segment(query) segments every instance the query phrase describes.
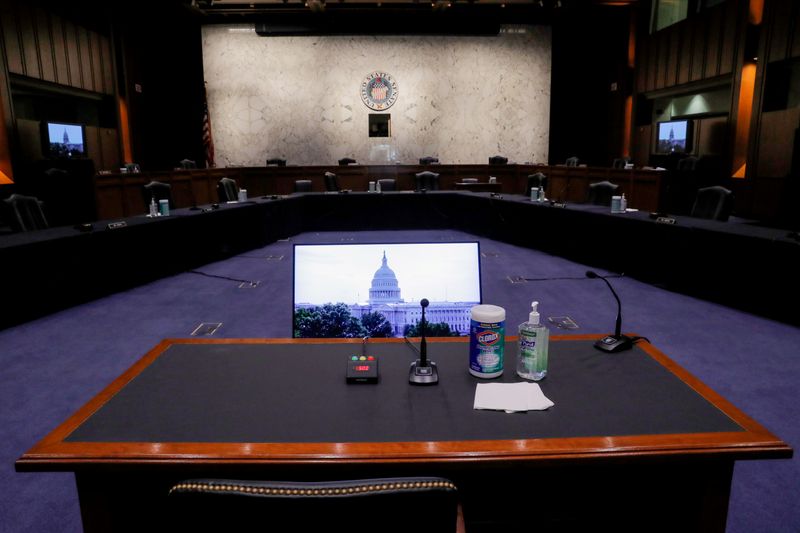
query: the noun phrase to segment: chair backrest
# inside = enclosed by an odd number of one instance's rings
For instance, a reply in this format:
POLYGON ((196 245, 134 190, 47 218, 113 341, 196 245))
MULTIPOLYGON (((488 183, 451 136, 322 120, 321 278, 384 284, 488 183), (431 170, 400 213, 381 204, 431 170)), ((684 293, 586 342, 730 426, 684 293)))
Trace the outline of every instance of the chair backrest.
POLYGON ((218 479, 192 479, 178 483, 171 488, 167 502, 170 529, 178 531, 251 531, 256 524, 271 526, 291 525, 291 531, 329 531, 366 532, 375 531, 429 533, 456 532, 458 517, 458 493, 455 485, 447 479, 432 477, 408 477, 316 482, 259 481, 218 479))
POLYGON ((266 165, 269 166, 286 166, 287 161, 285 160, 287 159, 275 158, 271 158, 266 160, 266 165))
POLYGON ((196 169, 197 167, 196 162, 192 160, 187 159, 183 159, 179 162, 180 164, 180 168, 185 169, 196 169))
POLYGON ((378 180, 378 184, 380 184, 380 189, 382 192, 387 191, 396 191, 396 180, 392 178, 386 178, 378 180))
POLYGON ((168 203, 171 210, 175 208, 171 193, 171 185, 169 184, 153 180, 142 187, 142 195, 145 206, 149 205, 152 199, 154 199, 157 205, 160 200, 164 199, 168 200, 168 203))
POLYGON ((612 168, 619 169, 624 169, 626 164, 630 163, 632 159, 628 158, 614 158, 612 164, 612 168))
POLYGON ((235 180, 223 176, 219 181, 217 185, 218 196, 220 202, 234 201, 238 200, 238 187, 235 180))
POLYGON ((415 190, 418 191, 425 189, 426 190, 439 190, 439 174, 429 171, 426 171, 415 174, 415 190))
POLYGON ((611 199, 618 190, 619 186, 608 181, 600 181, 602 182, 591 183, 588 189, 587 202, 596 205, 602 205, 611 206, 611 199))
POLYGON ((677 170, 683 172, 690 172, 696 170, 698 158, 693 156, 689 156, 679 160, 677 164, 677 170))
POLYGON ((435 157, 430 156, 426 156, 419 159, 419 164, 422 165, 428 165, 432 164, 439 163, 439 159, 435 157))
POLYGON ((695 201, 690 216, 700 218, 711 219, 721 221, 727 221, 733 209, 734 197, 732 191, 720 186, 712 186, 697 190, 695 201))
POLYGON ((573 167, 574 167, 578 166, 579 162, 579 158, 575 156, 566 159, 566 166, 573 167))
POLYGON ((479 179, 475 178, 462 178, 461 181, 461 183, 477 183, 479 179))
POLYGON ((493 156, 489 157, 489 165, 504 165, 508 163, 508 158, 498 155, 493 156))
POLYGON ((295 180, 294 184, 294 188, 295 192, 312 192, 312 180, 295 180))
POLYGON ((5 208, 6 216, 7 220, 13 231, 21 232, 48 228, 49 227, 41 206, 41 202, 35 197, 22 195, 16 193, 3 200, 5 208))
POLYGON ((339 191, 340 189, 337 178, 336 174, 329 172, 325 172, 324 176, 326 191, 339 191))
POLYGON ((344 166, 351 164, 356 164, 357 162, 356 160, 348 157, 343 158, 338 160, 338 164, 344 166))
POLYGON ((529 195, 532 187, 538 187, 542 190, 547 188, 547 176, 540 172, 529 175, 527 178, 527 187, 524 193, 525 195, 529 195))

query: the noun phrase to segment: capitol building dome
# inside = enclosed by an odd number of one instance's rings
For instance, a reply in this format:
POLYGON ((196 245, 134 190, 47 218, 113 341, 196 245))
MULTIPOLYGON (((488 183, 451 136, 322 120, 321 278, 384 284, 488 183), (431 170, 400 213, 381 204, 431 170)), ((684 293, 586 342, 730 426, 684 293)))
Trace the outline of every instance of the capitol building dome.
POLYGON ((398 280, 393 270, 388 266, 385 252, 384 252, 381 266, 374 274, 369 291, 369 304, 397 303, 402 302, 398 280))

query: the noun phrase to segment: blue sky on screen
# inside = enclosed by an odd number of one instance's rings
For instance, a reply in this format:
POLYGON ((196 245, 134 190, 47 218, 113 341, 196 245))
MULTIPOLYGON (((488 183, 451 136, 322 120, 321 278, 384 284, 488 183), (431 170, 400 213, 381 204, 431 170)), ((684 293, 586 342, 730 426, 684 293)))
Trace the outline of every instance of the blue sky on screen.
POLYGON ((83 144, 82 131, 82 126, 53 123, 48 123, 48 130, 49 138, 51 143, 59 143, 63 142, 64 132, 66 130, 71 144, 83 144))

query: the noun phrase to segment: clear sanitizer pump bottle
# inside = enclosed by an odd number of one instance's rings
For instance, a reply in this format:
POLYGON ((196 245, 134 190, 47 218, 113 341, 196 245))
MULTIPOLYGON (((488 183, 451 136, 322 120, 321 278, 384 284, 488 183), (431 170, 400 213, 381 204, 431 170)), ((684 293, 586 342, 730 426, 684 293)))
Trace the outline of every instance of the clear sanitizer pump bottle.
POLYGON ((541 324, 538 309, 538 302, 532 302, 532 307, 528 321, 519 325, 517 374, 522 378, 537 381, 541 380, 547 375, 548 361, 549 331, 547 327, 541 324))
POLYGON ((151 197, 151 201, 149 205, 149 217, 154 217, 158 216, 158 209, 154 197, 151 197))

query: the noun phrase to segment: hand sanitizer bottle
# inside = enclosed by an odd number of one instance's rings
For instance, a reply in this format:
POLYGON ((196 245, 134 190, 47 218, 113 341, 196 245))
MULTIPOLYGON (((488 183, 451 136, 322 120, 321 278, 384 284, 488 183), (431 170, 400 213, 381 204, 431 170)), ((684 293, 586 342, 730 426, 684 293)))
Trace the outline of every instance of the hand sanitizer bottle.
POLYGON ((624 192, 621 197, 620 206, 620 212, 625 213, 627 208, 627 202, 624 192))
POLYGON ((548 357, 549 331, 547 327, 541 324, 538 309, 538 302, 534 301, 531 305, 532 309, 529 315, 529 320, 519 325, 517 374, 522 378, 537 381, 541 380, 547 375, 548 357))
POLYGON ((156 203, 154 197, 151 196, 151 201, 149 207, 149 217, 154 217, 158 216, 158 211, 156 203))

